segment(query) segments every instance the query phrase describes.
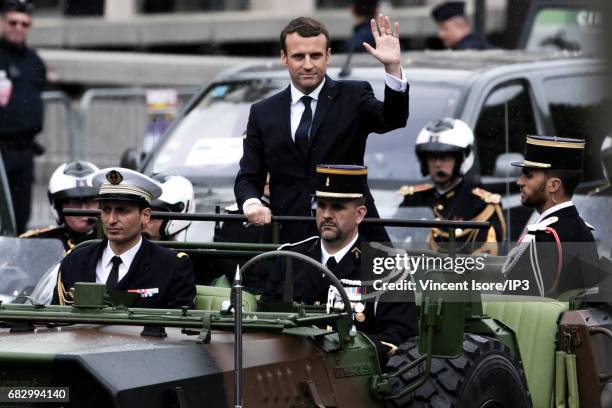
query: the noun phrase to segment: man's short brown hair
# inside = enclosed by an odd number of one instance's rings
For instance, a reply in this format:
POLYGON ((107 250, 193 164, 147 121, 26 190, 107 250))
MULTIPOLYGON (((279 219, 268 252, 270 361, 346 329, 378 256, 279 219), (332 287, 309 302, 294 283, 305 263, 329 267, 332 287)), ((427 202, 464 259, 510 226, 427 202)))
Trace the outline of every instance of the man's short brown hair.
POLYGON ((326 37, 327 43, 326 49, 330 49, 330 37, 327 29, 323 24, 313 18, 307 17, 299 17, 290 21, 285 28, 281 31, 280 38, 281 48, 286 55, 287 52, 285 39, 288 34, 296 33, 302 37, 315 37, 322 34, 326 37))

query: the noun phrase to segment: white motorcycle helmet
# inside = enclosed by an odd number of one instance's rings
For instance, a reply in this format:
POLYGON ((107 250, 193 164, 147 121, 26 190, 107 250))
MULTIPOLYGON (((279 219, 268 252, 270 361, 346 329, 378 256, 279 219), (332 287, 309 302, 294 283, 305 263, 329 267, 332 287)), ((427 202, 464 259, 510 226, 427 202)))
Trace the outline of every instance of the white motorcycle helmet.
POLYGON ((93 198, 97 196, 98 190, 92 186, 92 175, 100 169, 91 162, 83 161, 77 161, 75 162, 70 162, 60 165, 53 173, 49 181, 48 190, 48 198, 57 223, 59 224, 63 223, 62 211, 61 207, 64 202, 74 199, 85 200, 93 198))
POLYGON ((456 155, 455 175, 463 176, 472 168, 474 161, 473 145, 474 143, 474 134, 468 125, 461 120, 445 117, 428 123, 421 131, 418 135, 415 142, 415 150, 421 166, 421 171, 424 177, 429 174, 426 158, 428 154, 450 153, 456 155))
MULTIPOLYGON (((192 183, 187 179, 181 176, 158 174, 151 177, 160 183, 162 188, 162 193, 160 197, 152 201, 151 206, 152 210, 157 211, 177 212, 186 213, 195 213, 195 207, 194 191, 192 183)), ((191 225, 191 221, 187 220, 164 220, 160 228, 160 231, 163 239, 172 239, 178 241, 184 240, 187 228, 191 225)))

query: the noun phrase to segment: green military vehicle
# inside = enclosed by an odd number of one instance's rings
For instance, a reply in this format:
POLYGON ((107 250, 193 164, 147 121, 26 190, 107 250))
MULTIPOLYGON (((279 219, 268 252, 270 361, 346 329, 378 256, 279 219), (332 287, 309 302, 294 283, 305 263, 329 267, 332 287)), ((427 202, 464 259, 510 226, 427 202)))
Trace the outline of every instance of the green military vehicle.
MULTIPOLYGON (((26 288, 13 288, 19 295, 0 304, 0 406, 122 407, 239 407, 432 407, 612 407, 612 303, 577 293, 567 300, 470 294, 468 298, 454 299, 432 290, 418 292, 419 337, 402 345, 384 366, 378 359, 373 344, 364 334, 351 330, 352 312, 347 294, 338 280, 324 266, 310 260, 337 287, 345 308, 328 312, 318 307, 288 303, 273 312, 241 288, 206 286, 197 286, 196 310, 131 309, 129 295, 108 295, 103 284, 77 284, 73 306, 44 306, 28 299, 26 288)), ((250 245, 219 243, 164 243, 175 249, 189 253, 199 274, 206 258, 242 259, 242 276, 263 258, 287 257, 305 258, 298 254, 250 245)), ((0 275, 10 268, 29 274, 32 260, 54 258, 41 252, 49 240, 20 240, 8 237, 0 239, 0 275)), ((487 257, 485 272, 494 280, 501 280, 502 257, 487 257)), ((424 270, 426 280, 452 282, 467 276, 424 270)), ((167 214, 171 216, 210 219, 216 216, 167 214)), ((5 211, 8 207, 3 193, 0 204, 5 211)))

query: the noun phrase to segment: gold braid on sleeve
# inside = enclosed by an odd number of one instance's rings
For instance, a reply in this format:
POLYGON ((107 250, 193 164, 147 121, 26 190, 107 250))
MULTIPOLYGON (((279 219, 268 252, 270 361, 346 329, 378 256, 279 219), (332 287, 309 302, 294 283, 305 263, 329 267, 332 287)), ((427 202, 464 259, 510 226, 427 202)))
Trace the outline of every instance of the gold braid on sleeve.
POLYGON ((69 291, 66 291, 63 282, 61 278, 61 271, 58 272, 57 286, 56 284, 60 305, 70 305, 74 303, 74 300, 70 300, 67 298, 73 298, 73 294, 69 291))

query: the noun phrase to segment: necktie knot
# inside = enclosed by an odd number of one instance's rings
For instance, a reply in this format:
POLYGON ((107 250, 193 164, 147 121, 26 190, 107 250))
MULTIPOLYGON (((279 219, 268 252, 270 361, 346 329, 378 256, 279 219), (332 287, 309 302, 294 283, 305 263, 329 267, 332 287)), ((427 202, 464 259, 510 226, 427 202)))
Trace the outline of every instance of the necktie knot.
POLYGON ((300 99, 304 105, 306 109, 310 109, 311 108, 310 103, 312 101, 312 97, 308 96, 304 95, 306 96, 302 96, 300 99))
POLYGON ((337 261, 335 260, 335 256, 334 258, 333 256, 329 258, 326 263, 326 267, 332 271, 333 271, 333 268, 337 265, 337 261))
POLYGON ((111 261, 114 267, 117 266, 118 266, 122 263, 122 259, 118 256, 113 256, 113 259, 112 257, 111 261))

